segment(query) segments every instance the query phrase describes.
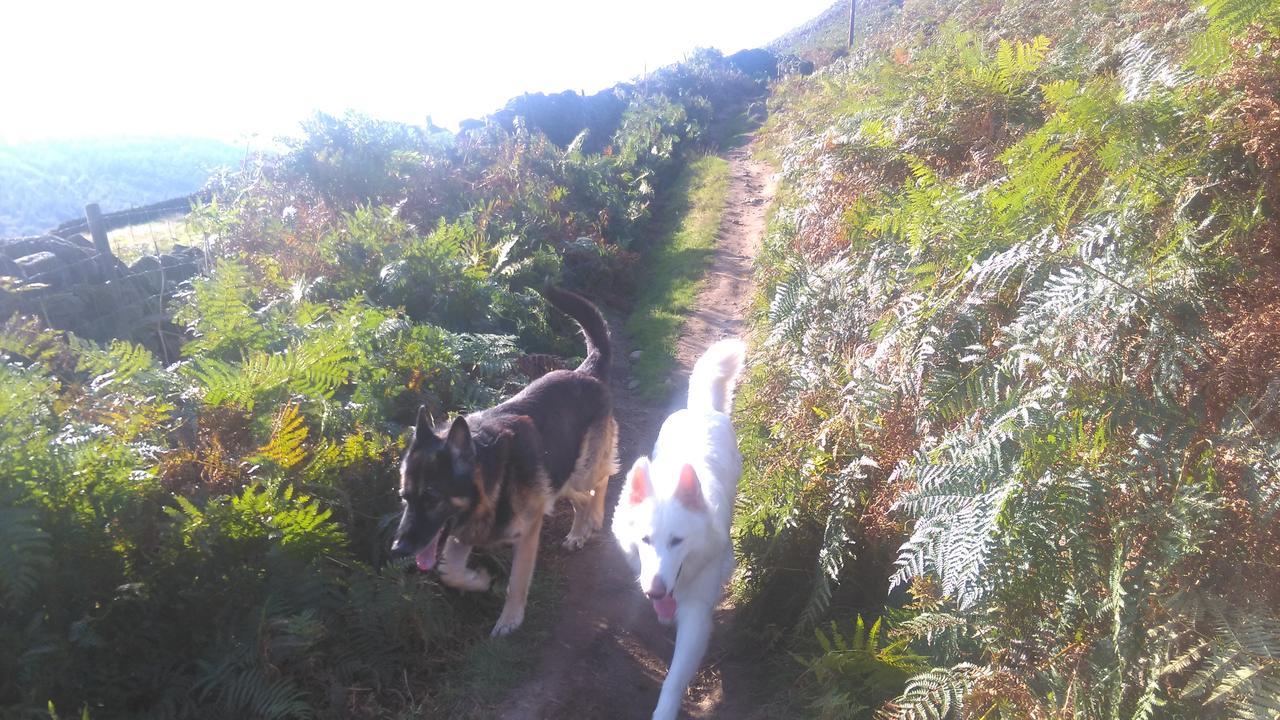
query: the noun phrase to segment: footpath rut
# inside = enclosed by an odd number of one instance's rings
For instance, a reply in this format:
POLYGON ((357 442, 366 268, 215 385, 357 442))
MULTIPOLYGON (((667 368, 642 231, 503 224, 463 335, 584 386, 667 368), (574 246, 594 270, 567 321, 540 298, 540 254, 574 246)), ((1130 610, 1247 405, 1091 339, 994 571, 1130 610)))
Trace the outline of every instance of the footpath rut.
MULTIPOLYGON (((626 562, 608 530, 623 476, 611 478, 604 529, 574 554, 561 550, 558 543, 569 526, 570 508, 562 502, 544 537, 539 563, 559 566, 564 576, 564 591, 546 644, 540 648, 533 674, 511 691, 497 709, 496 717, 518 720, 548 720, 554 718, 610 718, 614 720, 649 719, 673 650, 674 629, 660 626, 650 604, 640 592, 626 562)), ((611 319, 615 349, 612 388, 619 431, 619 455, 624 473, 638 455, 650 452, 660 424, 671 409, 683 406, 688 372, 700 353, 715 340, 740 335, 752 295, 751 266, 765 230, 765 216, 773 190, 770 167, 751 158, 746 147, 730 150, 731 177, 716 250, 696 303, 677 343, 677 368, 672 396, 667 403, 647 402, 628 389, 630 354, 633 350, 621 322, 611 319)), ((694 718, 743 718, 751 715, 745 692, 749 668, 734 663, 724 647, 723 624, 731 608, 718 609, 717 628, 700 673, 684 702, 683 715, 694 718)))

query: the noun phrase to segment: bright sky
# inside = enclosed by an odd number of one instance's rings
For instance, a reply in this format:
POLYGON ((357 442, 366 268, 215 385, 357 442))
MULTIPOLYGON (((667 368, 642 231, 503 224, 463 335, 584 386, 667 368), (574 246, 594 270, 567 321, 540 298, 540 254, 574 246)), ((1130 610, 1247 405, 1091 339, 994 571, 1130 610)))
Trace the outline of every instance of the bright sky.
POLYGON ((0 143, 43 138, 115 135, 190 134, 236 139, 255 133, 271 136, 294 131, 298 121, 317 109, 335 112, 350 108, 381 118, 420 124, 429 114, 436 123, 452 127, 461 119, 487 114, 521 92, 594 91, 679 59, 696 46, 716 46, 727 53, 763 44, 822 12, 833 0, 355 0, 346 3, 227 0, 101 1, 3 0, 0 15, 0 143))

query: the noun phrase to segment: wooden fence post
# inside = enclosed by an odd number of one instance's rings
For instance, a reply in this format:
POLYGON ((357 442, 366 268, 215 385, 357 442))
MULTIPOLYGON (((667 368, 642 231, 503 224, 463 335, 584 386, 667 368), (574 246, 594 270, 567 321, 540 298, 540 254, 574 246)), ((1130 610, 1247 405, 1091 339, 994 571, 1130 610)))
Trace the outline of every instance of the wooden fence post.
POLYGON ((85 206, 85 215, 94 246, 100 254, 113 255, 108 239, 99 204, 91 203, 85 206))
POLYGON ((848 36, 848 40, 847 45, 849 49, 853 49, 855 38, 856 0, 850 0, 848 36))

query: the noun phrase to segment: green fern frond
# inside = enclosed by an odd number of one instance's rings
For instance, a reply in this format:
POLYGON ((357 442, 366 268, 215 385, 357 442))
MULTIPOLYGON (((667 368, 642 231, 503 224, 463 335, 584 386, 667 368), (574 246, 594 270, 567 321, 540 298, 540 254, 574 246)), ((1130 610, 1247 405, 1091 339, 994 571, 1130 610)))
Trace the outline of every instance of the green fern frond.
POLYGON ((0 591, 6 602, 16 605, 31 596, 39 586, 45 571, 52 561, 50 537, 37 523, 34 513, 19 507, 0 508, 0 591))
POLYGON ((983 668, 967 663, 962 663, 948 668, 934 668, 911 678, 900 696, 893 700, 888 709, 887 715, 898 720, 940 720, 963 717, 964 699, 975 682, 984 672, 983 668))
POLYGON ((304 419, 299 412, 297 404, 287 404, 278 411, 272 423, 272 431, 268 442, 259 449, 258 454, 260 458, 274 463, 283 469, 291 468, 301 462, 306 456, 305 442, 309 431, 304 419))
POLYGON ((1214 29, 1230 35, 1238 34, 1251 24, 1265 18, 1273 18, 1280 10, 1280 4, 1274 0, 1206 0, 1204 6, 1214 29))

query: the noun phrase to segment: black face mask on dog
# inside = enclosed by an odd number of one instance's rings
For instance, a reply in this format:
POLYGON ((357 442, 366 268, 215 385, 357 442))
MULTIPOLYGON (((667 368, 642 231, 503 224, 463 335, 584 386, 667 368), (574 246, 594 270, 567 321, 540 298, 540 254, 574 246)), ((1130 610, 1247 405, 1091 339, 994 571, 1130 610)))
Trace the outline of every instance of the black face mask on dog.
POLYGON ((476 491, 474 480, 475 452, 469 428, 464 418, 457 417, 443 440, 433 432, 431 418, 424 408, 419 409, 414 438, 401 463, 401 495, 404 507, 391 552, 393 559, 414 556, 417 566, 424 571, 434 568, 437 561, 439 543, 449 521, 469 509, 474 503, 476 491))

